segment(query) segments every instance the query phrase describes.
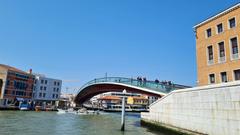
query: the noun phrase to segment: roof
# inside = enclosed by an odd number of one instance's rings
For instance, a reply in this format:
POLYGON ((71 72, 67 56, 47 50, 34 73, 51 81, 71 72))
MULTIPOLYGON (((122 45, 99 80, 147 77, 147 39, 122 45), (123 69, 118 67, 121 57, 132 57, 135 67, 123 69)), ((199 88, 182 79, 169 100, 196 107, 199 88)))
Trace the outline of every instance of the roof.
POLYGON ((29 74, 26 72, 21 70, 14 67, 12 67, 8 65, 0 64, 0 67, 4 68, 8 70, 10 70, 16 72, 22 73, 25 74, 29 74))
POLYGON ((217 14, 212 16, 205 20, 199 23, 193 27, 195 29, 209 22, 222 16, 240 7, 240 3, 238 3, 222 11, 217 14))
POLYGON ((99 100, 120 100, 121 98, 117 96, 105 96, 98 99, 99 100))

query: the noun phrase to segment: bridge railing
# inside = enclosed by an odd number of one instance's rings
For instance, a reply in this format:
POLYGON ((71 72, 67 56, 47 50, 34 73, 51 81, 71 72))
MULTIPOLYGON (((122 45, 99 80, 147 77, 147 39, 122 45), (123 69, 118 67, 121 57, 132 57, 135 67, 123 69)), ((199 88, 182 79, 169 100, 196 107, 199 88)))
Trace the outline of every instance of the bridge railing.
POLYGON ((97 78, 93 80, 90 81, 80 88, 79 92, 84 88, 90 85, 99 83, 108 82, 112 82, 125 84, 149 89, 154 90, 159 92, 168 93, 174 90, 178 89, 189 88, 188 86, 185 86, 172 83, 171 84, 162 82, 148 81, 140 80, 142 81, 135 79, 131 78, 115 77, 106 77, 102 78, 97 78))

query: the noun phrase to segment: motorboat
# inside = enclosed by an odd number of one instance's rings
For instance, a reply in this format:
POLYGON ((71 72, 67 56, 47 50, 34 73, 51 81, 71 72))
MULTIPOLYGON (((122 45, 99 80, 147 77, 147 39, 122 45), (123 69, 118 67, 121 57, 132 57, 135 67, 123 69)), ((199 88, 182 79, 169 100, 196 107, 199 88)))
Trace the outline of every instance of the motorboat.
MULTIPOLYGON (((126 105, 125 107, 125 111, 128 112, 147 112, 148 111, 147 108, 141 106, 133 105, 126 105)), ((112 105, 106 108, 103 108, 104 111, 109 112, 121 112, 122 110, 122 105, 112 105)))
POLYGON ((76 114, 83 115, 93 115, 98 114, 96 115, 100 114, 99 110, 95 111, 91 110, 87 110, 86 108, 81 108, 83 109, 78 109, 80 110, 76 111, 76 114))
POLYGON ((29 107, 29 105, 28 104, 24 104, 22 103, 19 107, 20 110, 22 111, 26 111, 30 110, 29 107))
POLYGON ((56 109, 59 111, 56 113, 60 114, 64 114, 68 111, 61 109, 56 109))

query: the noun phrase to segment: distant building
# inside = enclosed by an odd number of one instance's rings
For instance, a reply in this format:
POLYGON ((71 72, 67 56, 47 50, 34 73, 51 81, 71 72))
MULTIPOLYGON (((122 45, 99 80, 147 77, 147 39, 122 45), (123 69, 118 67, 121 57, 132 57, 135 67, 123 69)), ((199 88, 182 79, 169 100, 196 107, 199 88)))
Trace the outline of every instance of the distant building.
POLYGON ((43 103, 54 105, 56 100, 57 101, 58 101, 60 97, 62 84, 62 81, 58 79, 49 78, 39 74, 34 74, 35 78, 33 93, 33 99, 36 103, 37 104, 41 105, 43 103))
POLYGON ((115 96, 111 95, 113 96, 107 95, 109 96, 103 96, 98 99, 100 103, 101 107, 106 108, 108 108, 112 106, 112 105, 116 105, 121 104, 121 100, 122 100, 119 96, 115 96))
POLYGON ((153 96, 148 96, 148 103, 149 105, 153 103, 159 99, 159 97, 153 96))
MULTIPOLYGON (((123 93, 121 92, 109 92, 101 94, 101 96, 122 96, 123 93)), ((135 93, 127 93, 124 95, 129 96, 141 96, 141 94, 135 93)))
POLYGON ((205 85, 240 80, 240 55, 239 51, 240 47, 239 42, 240 32, 240 3, 235 5, 209 18, 198 24, 194 27, 196 34, 196 44, 197 58, 198 80, 198 85, 205 85))
MULTIPOLYGON (((121 95, 122 97, 122 92, 108 92, 96 96, 91 99, 90 100, 92 104, 100 104, 100 106, 107 107, 111 106, 109 105, 114 105, 121 104, 121 99, 122 101, 121 95)), ((147 105, 147 106, 151 104, 157 100, 158 100, 158 97, 154 96, 142 95, 143 94, 133 93, 127 93, 126 96, 128 97, 126 101, 126 104, 132 105, 136 105, 143 104, 144 106, 147 105), (142 101, 139 101, 140 100, 142 101), (140 103, 137 103, 138 102, 140 103)))
POLYGON ((75 94, 61 94, 60 97, 58 107, 61 108, 65 108, 63 109, 68 108, 76 107, 76 102, 75 104, 74 100, 76 96, 75 94))
POLYGON ((31 73, 31 69, 30 72, 30 73, 25 72, 16 68, 6 65, 0 64, 0 105, 14 105, 17 101, 18 100, 27 100, 31 101, 32 97, 33 89, 34 77, 31 73))
POLYGON ((127 104, 132 105, 138 105, 147 106, 148 105, 148 101, 149 101, 147 97, 143 96, 138 97, 134 96, 131 96, 127 98, 127 104))

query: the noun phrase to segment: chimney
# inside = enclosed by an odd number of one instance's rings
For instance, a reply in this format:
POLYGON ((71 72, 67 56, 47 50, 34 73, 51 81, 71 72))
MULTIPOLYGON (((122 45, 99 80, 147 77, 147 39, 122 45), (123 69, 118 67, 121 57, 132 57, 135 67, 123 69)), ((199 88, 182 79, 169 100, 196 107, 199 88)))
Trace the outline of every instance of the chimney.
POLYGON ((32 69, 29 69, 29 74, 32 74, 32 69))

